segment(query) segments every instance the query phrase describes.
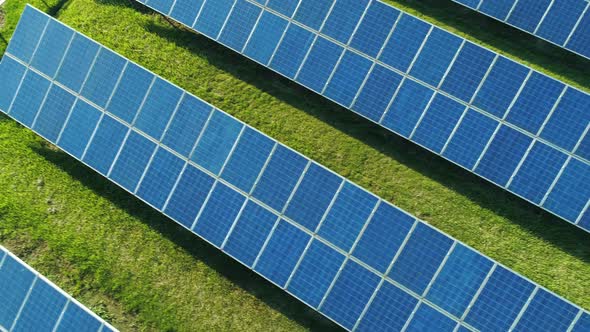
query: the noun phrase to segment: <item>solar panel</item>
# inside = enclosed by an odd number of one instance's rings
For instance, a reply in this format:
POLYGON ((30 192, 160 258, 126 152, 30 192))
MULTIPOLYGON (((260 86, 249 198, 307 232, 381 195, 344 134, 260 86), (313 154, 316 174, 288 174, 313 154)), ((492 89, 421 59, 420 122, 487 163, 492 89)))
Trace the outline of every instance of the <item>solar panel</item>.
MULTIPOLYGON (((583 326, 587 312, 361 188, 324 167, 71 29, 31 7, 26 8, 0 66, 0 73, 10 87, 9 94, 0 99, 9 108, 1 110, 184 227, 348 330, 373 330, 377 327, 424 329, 435 327, 487 330, 508 326, 525 329, 541 321, 565 331, 568 326, 583 326), (50 28, 59 25, 68 46, 53 49, 62 56, 52 77, 33 64, 50 28), (116 115, 121 109, 113 106, 116 100, 127 103, 125 119, 116 115), (79 81, 74 90, 66 85, 79 81)), ((54 61, 47 56, 39 62, 54 61)))
POLYGON ((0 247, 0 331, 93 331, 98 332, 117 331, 113 327, 63 291, 2 246, 0 247))
POLYGON ((201 1, 177 0, 168 2, 148 0, 145 4, 288 78, 505 189, 589 232, 588 213, 590 196, 590 95, 506 58, 379 1, 337 0, 257 1, 249 0, 201 1), (580 179, 576 187, 569 185, 572 178, 580 179))
POLYGON ((506 0, 502 1, 492 0, 452 0, 458 3, 517 28, 586 58, 590 59, 590 3, 586 0, 506 0))

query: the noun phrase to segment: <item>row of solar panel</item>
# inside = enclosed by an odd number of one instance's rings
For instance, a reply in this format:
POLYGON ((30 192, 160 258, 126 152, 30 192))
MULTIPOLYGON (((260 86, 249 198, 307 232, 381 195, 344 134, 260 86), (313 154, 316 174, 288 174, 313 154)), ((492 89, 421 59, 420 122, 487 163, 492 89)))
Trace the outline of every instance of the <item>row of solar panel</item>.
MULTIPOLYGON (((419 330, 436 328, 451 331, 460 323, 463 329, 487 330, 552 328, 565 331, 570 325, 580 332, 590 323, 589 314, 487 258, 253 129, 81 35, 72 32, 67 43, 69 47, 61 59, 45 56, 37 63, 38 54, 43 54, 43 41, 31 47, 29 56, 17 57, 7 52, 0 66, 0 73, 12 84, 1 87, 10 94, 1 96, 0 103, 9 104, 8 114, 195 233, 347 329, 372 330, 381 328, 419 330), (55 61, 57 65, 51 76, 42 70, 55 61)), ((27 43, 34 34, 46 35, 52 29, 70 29, 28 7, 9 45, 27 43)))
POLYGON ((340 0, 332 7, 332 1, 269 1, 264 8, 245 0, 199 1, 191 0, 147 1, 148 5, 235 50, 257 61, 398 134, 415 142, 463 167, 585 229, 590 231, 590 216, 584 216, 590 197, 590 136, 588 132, 590 120, 590 95, 541 74, 377 1, 340 0), (321 35, 287 18, 294 14, 295 19, 313 29, 321 29, 321 35))
POLYGON ((452 0, 520 29, 590 59, 590 6, 588 0, 466 0, 452 0))
POLYGON ((0 331, 48 331, 65 332, 92 331, 99 332, 116 331, 113 327, 97 316, 35 271, 3 247, 0 245, 0 331))

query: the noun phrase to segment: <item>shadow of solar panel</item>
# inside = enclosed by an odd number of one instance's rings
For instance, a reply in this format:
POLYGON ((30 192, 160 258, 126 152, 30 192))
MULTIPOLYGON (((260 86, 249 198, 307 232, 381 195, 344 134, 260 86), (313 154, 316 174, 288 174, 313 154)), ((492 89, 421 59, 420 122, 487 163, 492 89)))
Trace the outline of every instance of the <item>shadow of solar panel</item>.
MULTIPOLYGON (((590 95, 582 92, 410 15, 378 1, 322 0, 280 1, 226 0, 221 2, 207 1, 195 3, 193 11, 200 11, 192 25, 177 17, 178 21, 287 77, 337 103, 473 172, 480 159, 496 158, 488 148, 496 136, 485 130, 480 133, 471 113, 475 112, 486 118, 486 129, 504 124, 538 142, 556 149, 577 160, 590 164, 583 142, 589 135, 590 113, 585 111, 590 103, 590 95), (453 113, 440 109, 439 98, 447 98, 458 105, 453 113), (474 147, 469 147, 468 137, 477 140, 474 147), (449 145, 452 152, 445 153, 449 145)), ((532 26, 540 14, 551 24, 564 23, 542 10, 551 2, 551 10, 575 9, 576 5, 568 6, 561 0, 534 2, 521 0, 513 11, 511 2, 464 0, 465 5, 507 15, 510 11, 514 20, 532 26), (525 13, 534 6, 534 13, 525 13)), ((518 175, 520 165, 526 157, 526 153, 512 156, 508 163, 517 167, 504 167, 492 178, 485 178, 564 219, 588 231, 579 221, 585 210, 580 208, 577 215, 564 215, 514 191, 507 180, 518 175)), ((551 154, 537 160, 543 166, 552 167, 551 154)), ((555 177, 545 180, 552 183, 561 175, 550 173, 555 177)), ((169 12, 151 6, 165 15, 169 12)), ((181 1, 177 4, 183 8, 188 5, 181 1)), ((549 194, 553 187, 549 186, 544 194, 549 194)))
MULTIPOLYGON (((504 160, 487 148, 497 145, 496 131, 489 133, 489 128, 499 128, 500 124, 522 133, 530 139, 556 149, 574 159, 590 164, 583 142, 589 141, 590 113, 584 111, 590 106, 590 96, 551 78, 379 1, 321 0, 278 1, 270 0, 197 1, 189 12, 198 12, 193 23, 186 23, 181 16, 176 18, 179 22, 297 82, 309 89, 418 144, 479 175, 475 168, 481 159, 500 165, 504 160), (476 120, 472 113, 478 113, 482 119, 476 120), (448 99, 444 104, 440 104, 441 99, 448 99), (473 147, 469 139, 475 139, 473 147)), ((576 209, 577 214, 563 214, 513 190, 508 179, 518 176, 519 166, 527 156, 525 152, 512 158, 510 166, 497 170, 495 175, 483 177, 589 232, 579 221, 587 208, 576 209)), ((548 0, 536 3, 521 0, 513 19, 531 25, 545 10, 536 10, 531 15, 525 14, 528 7, 542 8, 548 0)), ((488 10, 503 12, 512 8, 512 4, 491 0, 464 0, 464 4, 474 7, 494 2, 488 10)), ((541 168, 551 168, 554 162, 550 154, 538 159, 541 168)), ((553 175, 547 182, 557 182, 560 174, 536 174, 536 176, 553 175)), ((552 0, 552 8, 564 7, 563 0, 552 0)), ((176 1, 179 7, 187 10, 187 1, 176 1)), ((163 14, 175 17, 157 6, 150 6, 163 14)), ((543 196, 551 194, 552 186, 546 187, 543 196)), ((590 201, 589 196, 580 199, 590 201)))
POLYGON ((452 0, 458 3, 517 28, 577 54, 590 59, 590 19, 589 2, 585 0, 452 0))
MULTIPOLYGON (((170 109, 155 115, 146 101, 150 92, 142 90, 143 98, 133 119, 125 120, 109 110, 108 106, 118 94, 122 99, 130 84, 121 85, 127 69, 136 72, 143 69, 99 45, 96 53, 116 55, 115 67, 120 69, 114 87, 98 82, 95 86, 110 90, 104 108, 43 73, 28 62, 7 51, 0 65, 0 76, 7 72, 23 83, 0 103, 13 105, 1 110, 13 118, 34 119, 44 111, 59 112, 64 107, 58 103, 21 105, 16 108, 12 100, 41 94, 42 100, 51 94, 48 87, 61 89, 76 98, 65 116, 55 116, 51 126, 59 129, 55 144, 164 214, 348 330, 373 330, 377 327, 397 329, 424 330, 436 327, 491 330, 513 326, 521 328, 532 326, 539 315, 553 326, 584 326, 587 312, 518 275, 278 142, 147 71, 153 89, 155 82, 161 82, 158 102, 170 109), (145 108, 150 112, 151 122, 164 124, 163 130, 141 129, 133 120, 142 117, 145 108), (27 86, 27 77, 36 77, 27 86), (541 291, 544 298, 534 299, 541 291), (184 121, 195 126, 183 126, 184 121)), ((27 281, 24 287, 0 288, 0 296, 12 300, 0 305, 0 324, 11 325, 20 309, 12 304, 26 298, 35 275, 16 271, 4 276, 0 268, 0 282, 10 274, 27 281)), ((560 182, 554 185, 557 194, 546 198, 548 206, 561 213, 570 213, 568 203, 559 199, 575 194, 571 184, 585 164, 570 157, 560 182)), ((56 302, 54 308, 61 308, 59 317, 70 325, 89 321, 82 313, 56 302)), ((22 29, 35 29, 28 24, 19 24, 12 41, 28 35, 22 29)), ((40 13, 28 6, 20 20, 25 22, 40 13)), ((38 328, 26 314, 21 324, 24 329, 38 328)), ((522 167, 530 177, 537 169, 526 163, 522 167)), ((92 66, 81 76, 88 78, 96 69, 92 66)), ((534 148, 530 155, 533 161, 540 154, 534 148)), ((522 179, 514 179, 515 186, 522 189, 522 179)), ((48 321, 55 318, 55 312, 47 311, 48 321)), ((108 95, 103 91, 94 91, 92 95, 108 95)), ((72 40, 87 38, 76 33, 72 40)), ((65 51, 64 58, 75 59, 65 51)))
POLYGON ((97 332, 106 331, 116 331, 113 327, 42 276, 3 247, 0 245, 0 300, 0 330, 5 331, 93 331, 97 332))

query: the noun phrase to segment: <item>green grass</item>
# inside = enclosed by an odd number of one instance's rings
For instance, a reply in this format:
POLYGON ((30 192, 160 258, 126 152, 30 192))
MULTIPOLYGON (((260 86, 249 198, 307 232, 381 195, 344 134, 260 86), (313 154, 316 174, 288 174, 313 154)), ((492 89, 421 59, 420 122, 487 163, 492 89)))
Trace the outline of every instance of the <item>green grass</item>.
MULTIPOLYGON (((36 0, 41 9, 50 11, 67 24, 312 158, 506 265, 585 308, 590 309, 590 236, 504 191, 412 144, 405 141, 205 38, 173 27, 159 16, 121 0, 109 1, 73 0, 66 3, 51 2, 45 7, 36 0)), ((139 201, 6 117, 0 117, 0 242, 76 297, 123 330, 257 330, 327 330, 335 326, 139 201)), ((7 41, 22 9, 23 1, 9 0, 5 6, 7 23, 1 34, 7 41)))

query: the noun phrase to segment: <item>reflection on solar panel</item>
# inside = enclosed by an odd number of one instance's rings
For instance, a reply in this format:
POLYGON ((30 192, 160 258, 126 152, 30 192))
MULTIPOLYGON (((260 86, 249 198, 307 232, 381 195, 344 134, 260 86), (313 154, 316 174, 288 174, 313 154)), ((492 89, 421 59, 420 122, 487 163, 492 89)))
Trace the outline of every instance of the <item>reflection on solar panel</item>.
POLYGON ((570 326, 586 326, 588 313, 488 258, 254 129, 34 9, 27 7, 1 63, 0 72, 7 87, 0 101, 6 113, 98 172, 278 286, 347 329, 372 330, 378 328, 423 330, 460 328, 470 330, 534 329, 538 325, 564 331, 570 326), (52 56, 39 57, 50 40, 52 56))
POLYGON ((54 331, 58 332, 73 331, 93 331, 98 332, 117 331, 113 327, 74 299, 0 245, 0 331, 54 331))
POLYGON ((147 0, 146 5, 178 21, 388 129, 430 150, 568 221, 590 232, 590 212, 586 213, 590 202, 590 104, 589 95, 378 1, 362 0, 293 0, 289 1, 219 0, 147 0))
POLYGON ((452 0, 458 3, 517 28, 585 57, 590 59, 590 3, 586 0, 505 0, 501 1, 495 0, 452 0))

